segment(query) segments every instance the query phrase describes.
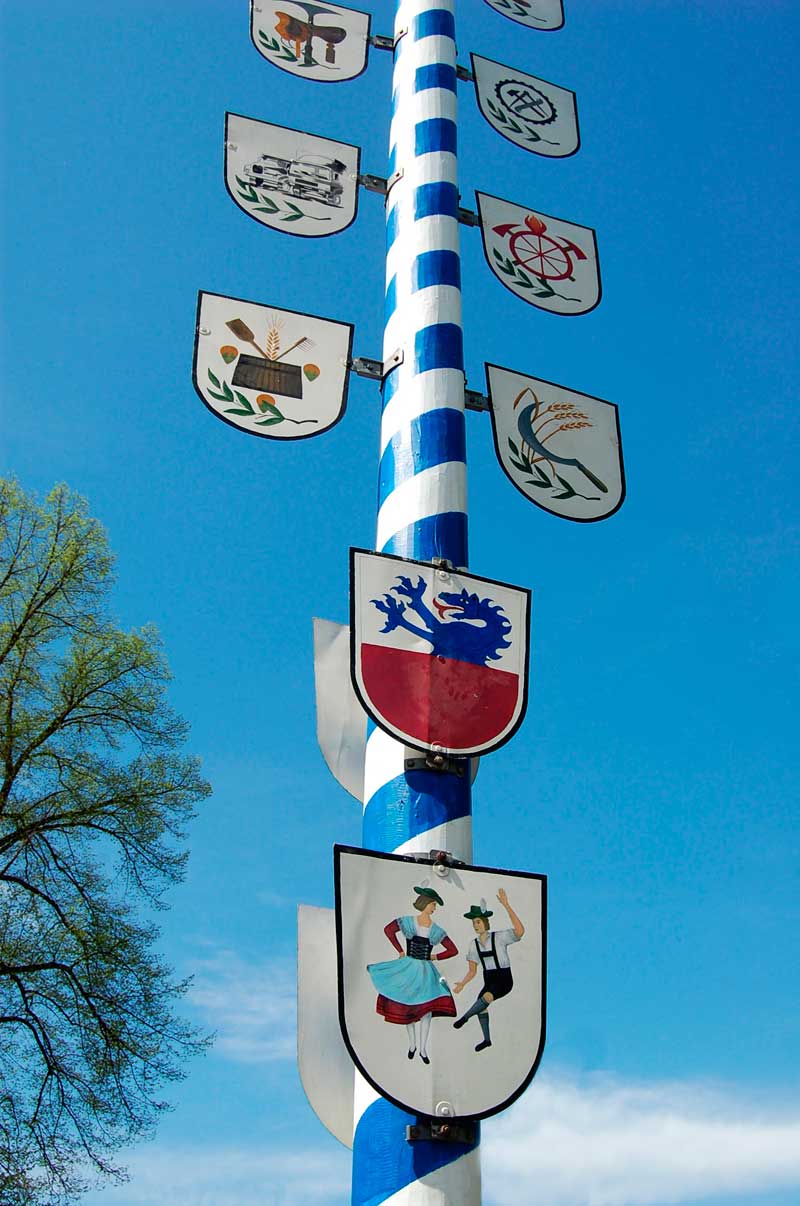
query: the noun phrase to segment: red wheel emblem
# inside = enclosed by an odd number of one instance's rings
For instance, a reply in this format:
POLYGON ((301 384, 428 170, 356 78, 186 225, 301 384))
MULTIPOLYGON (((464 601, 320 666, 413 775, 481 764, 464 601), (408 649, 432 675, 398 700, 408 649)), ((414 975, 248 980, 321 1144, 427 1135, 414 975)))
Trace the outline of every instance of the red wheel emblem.
POLYGON ((511 256, 519 266, 526 269, 539 279, 556 281, 572 278, 575 261, 585 260, 588 256, 576 245, 566 238, 555 239, 545 235, 546 224, 534 214, 529 214, 525 219, 525 226, 515 229, 512 224, 493 228, 496 233, 506 236, 510 234, 509 249, 511 256))

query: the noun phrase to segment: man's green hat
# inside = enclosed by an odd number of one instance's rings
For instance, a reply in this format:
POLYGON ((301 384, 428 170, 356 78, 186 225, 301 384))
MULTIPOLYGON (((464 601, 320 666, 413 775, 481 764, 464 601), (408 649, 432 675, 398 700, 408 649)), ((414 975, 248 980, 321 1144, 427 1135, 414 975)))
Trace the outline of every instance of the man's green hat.
POLYGON ((423 896, 435 901, 438 905, 443 906, 444 902, 439 894, 429 886, 424 885, 422 886, 415 886, 414 890, 419 896, 423 896))
POLYGON ((486 900, 482 898, 479 905, 471 905, 469 912, 462 915, 467 919, 471 920, 478 918, 487 919, 493 915, 493 910, 488 910, 486 900))

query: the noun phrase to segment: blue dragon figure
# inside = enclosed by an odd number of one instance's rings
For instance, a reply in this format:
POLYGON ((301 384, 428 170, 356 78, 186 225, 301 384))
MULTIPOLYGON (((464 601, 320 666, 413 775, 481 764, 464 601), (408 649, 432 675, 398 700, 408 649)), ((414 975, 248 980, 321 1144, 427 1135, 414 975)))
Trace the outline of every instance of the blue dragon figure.
POLYGON ((443 592, 433 599, 433 606, 439 614, 437 618, 422 599, 428 585, 420 575, 415 586, 409 577, 399 574, 397 583, 383 598, 370 600, 386 617, 381 633, 388 633, 401 627, 433 644, 431 654, 479 665, 501 659, 501 650, 510 648, 512 642, 506 638, 513 628, 500 605, 463 589, 459 592, 443 592), (408 612, 414 612, 425 628, 409 620, 408 612), (408 601, 402 603, 395 595, 408 601), (479 626, 469 621, 481 621, 479 626))

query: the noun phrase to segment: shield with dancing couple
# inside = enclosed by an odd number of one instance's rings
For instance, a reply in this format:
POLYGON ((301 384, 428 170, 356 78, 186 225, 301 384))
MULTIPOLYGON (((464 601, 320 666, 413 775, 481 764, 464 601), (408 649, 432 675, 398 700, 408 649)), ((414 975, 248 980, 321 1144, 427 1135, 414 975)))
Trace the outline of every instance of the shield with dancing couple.
POLYGON ((460 757, 484 754, 499 747, 512 736, 523 719, 527 698, 530 591, 443 566, 351 548, 351 670, 354 689, 365 709, 380 727, 407 745, 460 757))
POLYGON ((525 1090, 541 1061, 545 1032, 546 877, 542 875, 378 853, 345 846, 334 847, 339 1013, 342 1036, 356 1067, 380 1094, 404 1109, 422 1116, 481 1119, 503 1110, 525 1090))

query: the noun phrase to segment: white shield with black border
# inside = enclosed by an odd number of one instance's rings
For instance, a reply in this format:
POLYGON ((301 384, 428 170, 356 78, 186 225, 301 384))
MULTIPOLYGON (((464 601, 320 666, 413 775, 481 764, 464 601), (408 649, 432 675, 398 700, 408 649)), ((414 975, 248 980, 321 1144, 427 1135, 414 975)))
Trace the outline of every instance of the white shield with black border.
POLYGON ((544 31, 552 31, 560 29, 564 23, 563 0, 486 0, 487 4, 499 13, 520 24, 544 31))
POLYGON ((485 364, 496 454, 510 482, 534 504, 557 516, 579 522, 590 522, 607 518, 618 510, 626 495, 618 410, 614 403, 493 364, 485 364))
POLYGON ((601 287, 595 230, 494 196, 476 192, 485 257, 494 274, 515 295, 538 308, 560 315, 583 314, 595 308, 600 301, 601 287))
MULTIPOLYGON (((357 212, 360 148, 310 133, 280 126, 228 112, 225 126, 225 182, 228 193, 239 208, 256 221, 275 230, 303 237, 320 237, 340 232, 352 224, 357 212)), ((291 264, 287 261, 286 270, 291 272, 291 264)))
POLYGON ((505 1109, 525 1090, 540 1063, 545 1035, 546 876, 477 866, 446 866, 344 846, 334 848, 339 1010, 342 1036, 358 1069, 380 1094, 404 1110, 424 1116, 481 1119, 505 1109))
POLYGON ((353 325, 251 301, 203 291, 198 295, 193 373, 195 389, 207 407, 219 418, 247 434, 281 440, 296 440, 318 435, 334 426, 343 416, 346 404, 353 333, 353 325))
POLYGON ((308 4, 300 0, 251 0, 251 38, 257 50, 269 62, 287 72, 319 82, 334 82, 350 80, 361 74, 367 65, 371 16, 367 13, 334 4, 308 4))
POLYGON ((568 157, 578 150, 580 143, 575 93, 567 89, 472 53, 472 67, 477 102, 482 114, 497 132, 521 148, 546 157, 568 157))
POLYGON ((354 689, 365 709, 380 727, 401 742, 417 748, 463 757, 488 753, 509 740, 522 721, 527 703, 530 591, 451 568, 351 548, 351 672, 354 689))

